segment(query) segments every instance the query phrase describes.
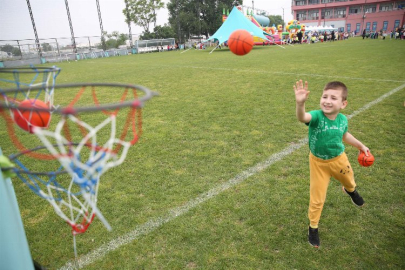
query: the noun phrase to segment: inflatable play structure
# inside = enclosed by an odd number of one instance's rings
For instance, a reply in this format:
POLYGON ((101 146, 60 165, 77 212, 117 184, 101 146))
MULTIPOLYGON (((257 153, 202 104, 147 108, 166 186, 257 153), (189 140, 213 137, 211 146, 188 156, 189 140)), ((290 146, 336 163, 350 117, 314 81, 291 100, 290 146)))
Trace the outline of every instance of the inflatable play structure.
POLYGON ((295 36, 300 30, 303 34, 305 31, 305 25, 301 25, 299 21, 295 20, 290 20, 292 21, 289 21, 286 27, 287 33, 288 33, 290 37, 295 36))
POLYGON ((260 15, 254 15, 252 10, 250 15, 246 15, 246 17, 250 20, 258 27, 263 30, 263 32, 267 34, 267 35, 272 38, 269 38, 270 42, 267 42, 259 38, 254 38, 255 45, 272 44, 277 43, 275 44, 280 44, 280 36, 276 35, 277 31, 276 27, 274 25, 270 27, 270 19, 267 17, 260 15))
POLYGON ((229 15, 222 25, 214 34, 209 37, 206 41, 213 41, 219 44, 225 43, 228 40, 230 35, 236 30, 243 29, 247 31, 254 37, 261 38, 262 40, 269 41, 269 36, 264 33, 262 29, 258 27, 253 23, 246 17, 235 7, 234 7, 229 15))
MULTIPOLYGON (((256 26, 262 30, 264 35, 267 37, 267 40, 254 35, 254 45, 263 45, 282 44, 284 39, 285 40, 294 38, 299 31, 305 32, 305 25, 301 25, 299 21, 295 20, 289 21, 286 27, 286 31, 283 33, 283 26, 278 24, 277 28, 273 23, 273 26, 270 26, 270 20, 267 16, 257 15, 253 14, 253 10, 249 11, 244 16, 256 26)), ((229 13, 229 9, 225 15, 225 8, 223 11, 222 19, 223 23, 228 19, 229 13)), ((243 14, 243 7, 238 5, 237 9, 243 14)))
POLYGON ((255 15, 244 15, 241 6, 237 7, 233 7, 232 11, 226 15, 224 10, 223 14, 223 23, 217 31, 207 39, 201 42, 203 43, 209 41, 217 43, 217 46, 209 53, 211 53, 222 44, 228 41, 231 34, 236 30, 243 29, 249 32, 254 37, 255 45, 266 45, 273 44, 278 45, 283 44, 286 35, 287 37, 293 35, 304 27, 297 21, 290 21, 286 32, 282 32, 282 27, 280 24, 276 30, 275 26, 269 28, 270 21, 267 17, 255 15))
MULTIPOLYGON (((281 42, 279 36, 280 35, 276 35, 277 30, 275 26, 270 26, 270 19, 267 17, 260 15, 254 15, 252 10, 250 13, 249 10, 245 16, 249 21, 250 21, 257 27, 263 31, 263 33, 267 38, 268 39, 259 38, 261 37, 254 36, 254 43, 255 45, 259 45, 280 44, 281 42)), ((228 19, 229 13, 229 9, 225 15, 225 10, 224 8, 222 18, 223 23, 228 19)), ((237 10, 243 14, 243 10, 242 6, 236 6, 237 10)))

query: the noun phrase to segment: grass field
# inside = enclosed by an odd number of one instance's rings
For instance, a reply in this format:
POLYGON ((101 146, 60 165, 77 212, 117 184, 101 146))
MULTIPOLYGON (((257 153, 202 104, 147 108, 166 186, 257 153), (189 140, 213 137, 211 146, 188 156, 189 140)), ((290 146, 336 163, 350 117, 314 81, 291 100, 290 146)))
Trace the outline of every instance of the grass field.
MULTIPOLYGON (((256 47, 245 57, 237 57, 224 48, 209 54, 210 50, 145 54, 97 59, 57 64, 62 69, 56 83, 85 82, 112 82, 140 84, 160 93, 143 108, 143 134, 138 144, 131 148, 124 164, 109 171, 104 175, 100 186, 98 206, 114 229, 109 233, 97 218, 85 234, 77 236, 79 265, 85 269, 405 269, 405 263, 405 50, 405 41, 352 38, 346 41, 288 46, 284 49, 276 46, 256 47), (331 181, 320 224, 321 247, 315 250, 307 242, 309 186, 307 127, 296 120, 293 84, 300 79, 309 81, 310 98, 306 105, 307 110, 318 110, 320 96, 324 85, 331 80, 342 80, 349 88, 348 105, 343 113, 350 117, 349 131, 370 148, 376 159, 373 167, 363 168, 357 162, 357 150, 348 145, 346 151, 354 169, 359 192, 367 203, 361 210, 353 205, 336 180, 331 181)), ((12 178, 33 259, 49 269, 68 268, 74 257, 70 227, 55 214, 49 203, 34 194, 17 178, 12 178)), ((8 143, 7 131, 3 128, 0 132, 3 154, 15 153, 13 146, 8 143)), ((63 99, 71 100, 74 93, 62 92, 63 99)))

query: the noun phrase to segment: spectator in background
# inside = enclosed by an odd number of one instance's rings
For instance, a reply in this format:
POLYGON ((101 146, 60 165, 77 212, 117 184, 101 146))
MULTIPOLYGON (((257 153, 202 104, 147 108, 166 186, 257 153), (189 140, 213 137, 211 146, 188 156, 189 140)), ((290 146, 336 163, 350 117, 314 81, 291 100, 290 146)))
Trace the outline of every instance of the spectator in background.
POLYGON ((298 42, 300 44, 301 44, 303 35, 300 29, 297 34, 298 42))
POLYGON ((307 40, 308 44, 310 44, 312 35, 312 31, 310 31, 309 33, 308 31, 307 40))

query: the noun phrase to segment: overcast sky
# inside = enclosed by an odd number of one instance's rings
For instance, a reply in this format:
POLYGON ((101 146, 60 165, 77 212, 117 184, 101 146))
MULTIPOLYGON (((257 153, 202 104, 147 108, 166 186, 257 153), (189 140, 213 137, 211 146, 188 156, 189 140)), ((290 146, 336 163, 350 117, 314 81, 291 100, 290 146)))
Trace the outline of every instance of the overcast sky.
MULTIPOLYGON (((65 0, 30 0, 30 3, 39 39, 67 37, 71 37, 70 29, 66 11, 65 0)), ((26 0, 0 0, 0 40, 12 40, 35 39, 34 32, 26 0)), ((70 13, 75 37, 92 36, 100 36, 101 32, 99 22, 97 10, 96 0, 68 0, 69 9, 70 13)), ((128 28, 122 11, 125 7, 124 0, 99 0, 103 29, 109 33, 116 31, 127 34, 128 28)), ((291 0, 253 0, 255 1, 244 0, 244 6, 251 6, 253 3, 255 8, 265 10, 272 15, 279 15, 283 16, 283 7, 284 9, 284 18, 286 22, 292 19, 291 10, 291 0)), ((168 22, 168 12, 166 8, 159 11, 157 21, 157 25, 163 25, 168 22)), ((132 34, 141 34, 144 29, 131 24, 132 34)), ((164 0, 166 4, 170 0, 164 0)))

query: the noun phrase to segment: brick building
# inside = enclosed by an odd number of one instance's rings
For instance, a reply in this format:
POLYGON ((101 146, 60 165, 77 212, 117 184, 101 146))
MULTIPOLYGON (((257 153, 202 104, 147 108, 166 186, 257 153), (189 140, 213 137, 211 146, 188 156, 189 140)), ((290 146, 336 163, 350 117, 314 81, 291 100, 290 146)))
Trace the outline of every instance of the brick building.
POLYGON ((314 0, 292 0, 292 10, 294 18, 306 26, 331 26, 337 28, 342 32, 354 32, 358 35, 362 33, 364 28, 368 32, 380 31, 382 30, 388 32, 393 31, 404 26, 405 22, 405 0, 314 0))

